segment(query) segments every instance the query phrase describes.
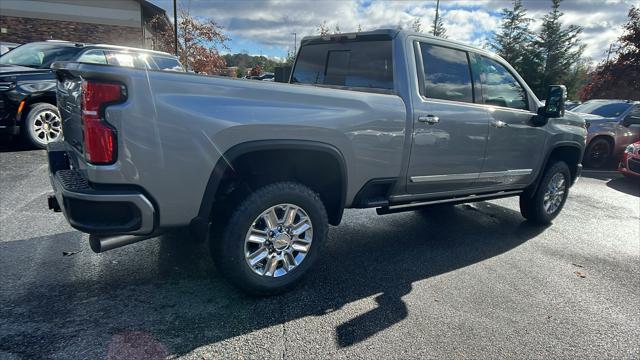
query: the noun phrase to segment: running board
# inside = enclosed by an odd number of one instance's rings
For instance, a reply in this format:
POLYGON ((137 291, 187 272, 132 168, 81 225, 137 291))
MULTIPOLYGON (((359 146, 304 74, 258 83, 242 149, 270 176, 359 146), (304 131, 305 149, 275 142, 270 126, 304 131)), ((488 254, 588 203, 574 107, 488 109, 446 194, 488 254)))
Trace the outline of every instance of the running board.
POLYGON ((414 210, 420 208, 438 204, 453 204, 473 202, 484 200, 496 199, 500 198, 509 197, 520 194, 524 190, 518 190, 516 191, 503 191, 495 193, 475 195, 476 194, 462 197, 456 197, 444 199, 409 203, 377 208, 376 211, 378 215, 384 215, 388 214, 414 210))

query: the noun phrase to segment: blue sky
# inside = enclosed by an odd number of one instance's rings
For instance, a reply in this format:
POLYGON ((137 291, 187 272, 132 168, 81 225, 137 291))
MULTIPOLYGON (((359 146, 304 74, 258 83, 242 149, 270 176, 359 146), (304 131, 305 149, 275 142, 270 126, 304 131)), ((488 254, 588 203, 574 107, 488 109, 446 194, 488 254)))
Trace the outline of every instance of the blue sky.
MULTIPOLYGON (((316 34, 318 26, 324 22, 332 29, 339 25, 341 32, 355 31, 359 24, 363 30, 372 30, 377 28, 402 26, 407 27, 418 17, 421 21, 424 31, 428 31, 435 14, 435 0, 420 1, 328 0, 303 1, 299 0, 241 0, 229 1, 207 0, 178 0, 178 5, 188 9, 193 16, 210 17, 224 27, 226 33, 233 39, 228 43, 231 53, 244 52, 254 55, 261 54, 282 59, 294 45, 294 31, 298 41, 304 36, 316 34)), ((564 0, 560 8, 565 14, 563 23, 584 26, 582 37, 587 46, 585 54, 597 62, 605 56, 610 43, 621 34, 620 26, 625 22, 628 10, 633 5, 640 6, 640 0, 564 0)), ((493 31, 500 25, 500 8, 511 6, 511 0, 440 0, 441 14, 449 38, 481 47, 485 46, 493 31)), ((551 0, 524 0, 524 5, 529 11, 529 16, 536 19, 532 27, 537 29, 543 16, 549 9, 551 0)), ((172 0, 150 0, 155 4, 167 10, 168 15, 172 17, 172 0)))

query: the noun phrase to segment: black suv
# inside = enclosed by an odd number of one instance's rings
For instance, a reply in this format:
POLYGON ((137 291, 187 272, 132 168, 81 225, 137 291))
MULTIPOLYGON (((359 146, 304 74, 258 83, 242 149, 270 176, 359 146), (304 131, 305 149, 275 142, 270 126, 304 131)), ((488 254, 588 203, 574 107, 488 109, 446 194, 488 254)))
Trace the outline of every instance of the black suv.
POLYGON ((185 71, 176 57, 167 53, 149 50, 108 45, 85 44, 62 41, 32 42, 18 47, 0 57, 0 134, 18 135, 22 134, 27 141, 39 148, 45 148, 47 143, 62 139, 62 127, 59 113, 56 107, 56 83, 55 74, 49 69, 52 63, 58 61, 70 61, 142 68, 153 70, 185 71))

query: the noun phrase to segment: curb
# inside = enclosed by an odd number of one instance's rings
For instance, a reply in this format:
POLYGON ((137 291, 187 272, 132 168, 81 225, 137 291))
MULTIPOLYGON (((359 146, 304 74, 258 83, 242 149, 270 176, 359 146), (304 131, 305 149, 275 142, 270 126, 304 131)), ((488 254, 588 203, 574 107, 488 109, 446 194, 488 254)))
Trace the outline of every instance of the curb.
POLYGON ((618 171, 612 170, 583 170, 581 174, 581 176, 595 175, 596 176, 609 176, 614 177, 623 176, 618 171))

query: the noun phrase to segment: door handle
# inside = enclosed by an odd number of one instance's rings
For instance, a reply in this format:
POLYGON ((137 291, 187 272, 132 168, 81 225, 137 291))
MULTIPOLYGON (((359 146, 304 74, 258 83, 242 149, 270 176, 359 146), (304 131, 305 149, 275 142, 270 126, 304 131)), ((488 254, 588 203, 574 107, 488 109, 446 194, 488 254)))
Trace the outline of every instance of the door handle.
POLYGON ((492 120, 491 123, 491 125, 497 128, 503 128, 508 127, 508 124, 506 122, 498 120, 492 120))
POLYGON ((439 117, 432 115, 429 115, 425 116, 419 116, 418 119, 419 122, 428 123, 428 124, 433 125, 439 123, 439 117))

